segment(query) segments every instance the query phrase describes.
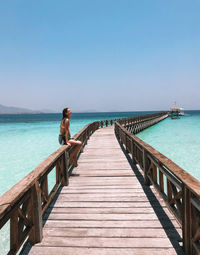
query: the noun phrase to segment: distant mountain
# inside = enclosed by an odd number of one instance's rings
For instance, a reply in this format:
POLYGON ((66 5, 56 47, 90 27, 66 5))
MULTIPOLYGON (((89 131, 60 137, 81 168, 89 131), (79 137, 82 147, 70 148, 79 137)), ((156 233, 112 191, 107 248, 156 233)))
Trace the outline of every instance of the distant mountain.
POLYGON ((41 111, 37 111, 24 108, 20 108, 11 106, 5 106, 0 104, 0 114, 24 114, 26 113, 31 114, 44 113, 41 111))

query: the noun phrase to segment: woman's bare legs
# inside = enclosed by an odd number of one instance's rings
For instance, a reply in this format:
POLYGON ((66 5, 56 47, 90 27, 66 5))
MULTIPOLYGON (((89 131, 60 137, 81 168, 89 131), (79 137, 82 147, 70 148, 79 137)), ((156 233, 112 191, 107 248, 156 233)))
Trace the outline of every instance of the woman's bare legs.
POLYGON ((71 165, 72 163, 76 168, 77 164, 77 155, 81 147, 82 143, 81 141, 71 140, 70 140, 67 142, 71 144, 71 146, 75 146, 75 147, 73 151, 70 155, 69 161, 71 165))

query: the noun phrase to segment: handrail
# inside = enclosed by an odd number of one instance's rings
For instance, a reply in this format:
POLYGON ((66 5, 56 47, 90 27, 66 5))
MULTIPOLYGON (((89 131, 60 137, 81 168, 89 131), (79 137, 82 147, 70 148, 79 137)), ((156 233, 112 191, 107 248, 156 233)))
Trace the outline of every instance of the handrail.
MULTIPOLYGON (((144 180, 147 185, 153 185, 159 192, 170 210, 175 216, 182 227, 183 237, 183 246, 185 254, 192 255, 200 254, 200 182, 168 158, 140 139, 134 135, 136 133, 145 128, 148 123, 147 123, 141 119, 136 121, 132 121, 132 124, 126 122, 122 120, 115 122, 115 131, 116 135, 125 147, 128 154, 130 152, 133 162, 139 165, 144 172, 144 180)), ((154 120, 150 118, 147 122, 151 122, 154 120)))
MULTIPOLYGON (((74 151, 74 146, 64 145, 44 160, 41 164, 14 186, 0 197, 0 230, 10 219, 10 250, 7 254, 16 254, 23 244, 26 239, 29 238, 30 243, 34 244, 42 240, 42 216, 54 197, 59 188, 68 184, 69 171, 72 167, 69 163, 69 155, 74 151), (54 187, 49 192, 48 181, 48 175, 54 168, 56 172, 56 178, 54 187)), ((114 120, 99 122, 98 120, 87 125, 73 137, 83 142, 82 143, 82 147, 79 153, 82 151, 89 138, 95 130, 102 126, 114 124, 114 120)))

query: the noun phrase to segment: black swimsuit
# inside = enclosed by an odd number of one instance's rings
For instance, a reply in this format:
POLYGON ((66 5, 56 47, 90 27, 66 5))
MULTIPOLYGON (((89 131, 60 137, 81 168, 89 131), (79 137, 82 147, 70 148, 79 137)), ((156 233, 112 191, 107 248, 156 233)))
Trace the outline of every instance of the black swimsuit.
POLYGON ((58 139, 60 144, 62 145, 66 144, 66 139, 65 134, 59 135, 59 138, 58 139))

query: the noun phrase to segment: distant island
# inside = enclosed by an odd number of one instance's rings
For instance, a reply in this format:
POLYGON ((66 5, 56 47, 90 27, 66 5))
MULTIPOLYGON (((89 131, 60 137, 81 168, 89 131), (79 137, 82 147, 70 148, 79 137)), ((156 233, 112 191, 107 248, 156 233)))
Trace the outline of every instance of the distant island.
POLYGON ((34 114, 49 113, 53 113, 53 111, 49 110, 40 111, 34 110, 23 108, 15 107, 11 106, 7 106, 3 105, 0 104, 0 114, 34 114))

